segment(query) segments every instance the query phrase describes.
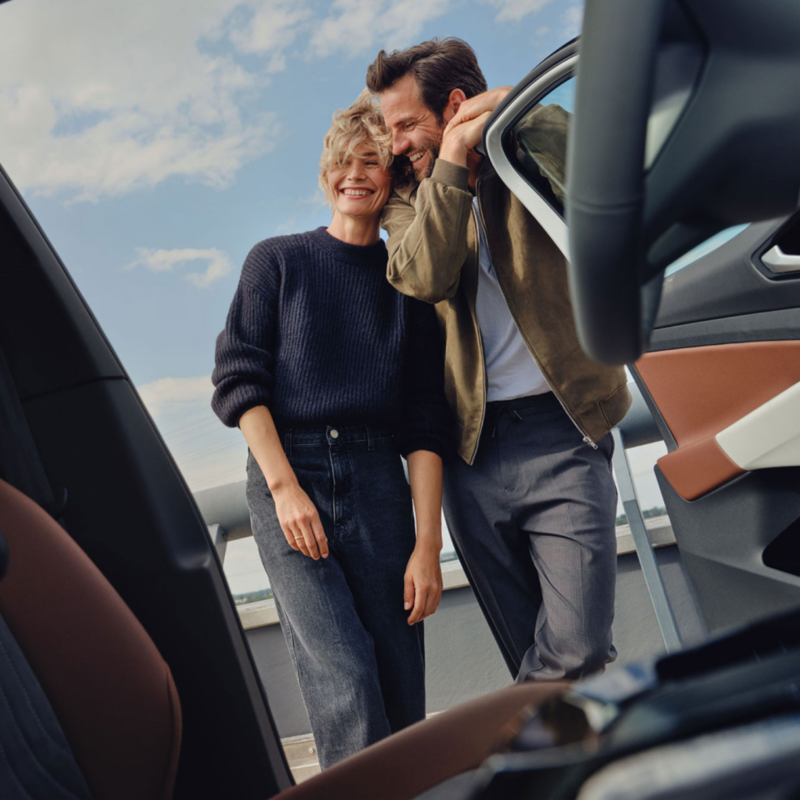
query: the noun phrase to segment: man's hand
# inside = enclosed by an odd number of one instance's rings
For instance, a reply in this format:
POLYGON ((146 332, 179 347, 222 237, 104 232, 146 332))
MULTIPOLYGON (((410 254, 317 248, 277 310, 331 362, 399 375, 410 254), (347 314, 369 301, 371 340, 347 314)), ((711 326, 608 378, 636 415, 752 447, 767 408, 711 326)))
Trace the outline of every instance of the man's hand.
POLYGON ((439 155, 441 159, 463 166, 467 166, 467 158, 481 140, 484 125, 489 116, 489 112, 484 112, 478 116, 458 125, 444 133, 439 155))
POLYGON ((460 105, 454 116, 448 123, 443 133, 444 138, 453 129, 484 114, 490 114, 514 87, 502 86, 482 93, 466 100, 460 105))
POLYGON ((315 560, 328 557, 329 551, 327 541, 317 510, 305 491, 294 481, 281 488, 272 490, 278 521, 289 545, 294 549, 315 560))
POLYGON ((404 608, 411 611, 408 620, 408 625, 413 625, 434 613, 440 601, 443 588, 441 569, 439 561, 439 553, 436 549, 418 544, 409 560, 404 578, 404 608))

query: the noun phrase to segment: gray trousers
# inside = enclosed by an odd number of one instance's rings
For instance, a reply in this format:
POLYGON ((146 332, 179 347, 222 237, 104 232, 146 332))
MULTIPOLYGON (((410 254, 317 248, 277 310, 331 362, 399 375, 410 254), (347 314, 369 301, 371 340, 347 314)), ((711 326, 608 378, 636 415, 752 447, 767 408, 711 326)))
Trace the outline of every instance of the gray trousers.
POLYGON ((469 467, 460 457, 444 467, 444 512, 459 558, 510 671, 517 681, 532 680, 575 679, 600 671, 617 656, 611 640, 616 572, 615 522, 617 497, 611 466, 614 444, 609 434, 594 449, 586 443, 551 392, 546 394, 489 404, 475 462, 469 467))

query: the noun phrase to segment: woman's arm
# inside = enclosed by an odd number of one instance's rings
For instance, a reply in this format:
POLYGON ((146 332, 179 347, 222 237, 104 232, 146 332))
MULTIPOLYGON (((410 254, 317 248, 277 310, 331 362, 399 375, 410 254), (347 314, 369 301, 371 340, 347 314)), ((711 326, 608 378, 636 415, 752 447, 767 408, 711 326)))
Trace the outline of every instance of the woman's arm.
POLYGON ((261 469, 274 500, 279 523, 288 543, 291 547, 316 560, 327 557, 329 552, 327 541, 317 510, 305 491, 300 486, 282 447, 271 413, 265 406, 256 406, 245 412, 239 419, 239 426, 256 461, 261 469))
POLYGON ((407 566, 404 579, 404 608, 411 611, 408 620, 410 626, 434 613, 440 601, 443 587, 439 558, 442 546, 441 521, 442 489, 442 458, 434 452, 417 450, 407 455, 409 478, 414 503, 417 531, 417 543, 407 566))

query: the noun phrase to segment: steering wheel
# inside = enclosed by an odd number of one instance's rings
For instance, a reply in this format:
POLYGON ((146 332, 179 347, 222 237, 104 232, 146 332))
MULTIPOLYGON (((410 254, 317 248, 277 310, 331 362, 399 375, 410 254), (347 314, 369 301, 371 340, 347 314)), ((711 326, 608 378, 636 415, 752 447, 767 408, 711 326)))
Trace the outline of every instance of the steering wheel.
POLYGON ((662 273, 646 281, 642 275, 646 252, 643 236, 645 148, 660 30, 664 12, 665 0, 630 0, 613 3, 613 14, 603 0, 598 3, 587 2, 580 50, 574 122, 570 138, 567 219, 570 235, 570 276, 572 300, 582 346, 594 359, 609 365, 633 362, 645 350, 660 296, 662 273))
POLYGON ((797 208, 800 191, 800 149, 797 145, 800 122, 800 4, 778 0, 726 0, 724 15, 714 0, 587 0, 580 46, 574 118, 568 148, 567 217, 570 253, 569 279, 578 332, 584 350, 597 361, 611 365, 632 363, 647 349, 658 309, 665 266, 715 233, 732 225, 789 214, 797 208))

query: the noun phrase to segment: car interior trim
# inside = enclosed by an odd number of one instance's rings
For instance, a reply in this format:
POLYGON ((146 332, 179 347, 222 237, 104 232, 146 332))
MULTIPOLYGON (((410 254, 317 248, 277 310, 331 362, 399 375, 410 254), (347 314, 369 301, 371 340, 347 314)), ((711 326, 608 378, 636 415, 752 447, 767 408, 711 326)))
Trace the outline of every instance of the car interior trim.
POLYGON ((720 432, 716 436, 716 441, 729 458, 743 470, 749 470, 800 465, 800 383, 797 383, 720 432))
POLYGON ((789 308, 772 311, 687 323, 655 330, 649 350, 655 352, 706 346, 763 341, 797 340, 800 329, 800 308, 789 308))
POLYGON ((800 255, 785 254, 781 248, 780 244, 777 244, 761 256, 762 263, 774 273, 785 274, 795 272, 800 272, 800 255))
POLYGON ((659 67, 655 76, 654 102, 648 119, 645 146, 645 171, 652 166, 692 97, 703 64, 704 54, 702 45, 695 41, 680 41, 662 47, 659 56, 659 67))
POLYGON ((718 443, 714 436, 683 447, 659 459, 657 463, 665 477, 684 500, 694 500, 746 473, 736 463, 732 461, 718 443))
POLYGON ((720 433, 800 382, 800 341, 773 341, 717 345, 647 353, 636 363, 637 371, 677 442, 678 449, 659 459, 658 464, 665 477, 685 500, 693 500, 743 473, 743 465, 730 457, 715 437, 720 433))

